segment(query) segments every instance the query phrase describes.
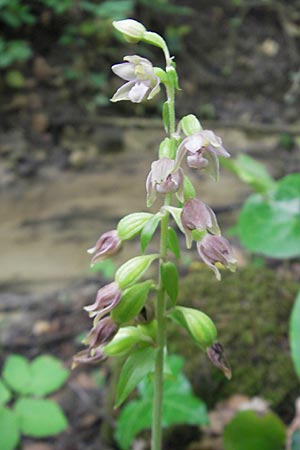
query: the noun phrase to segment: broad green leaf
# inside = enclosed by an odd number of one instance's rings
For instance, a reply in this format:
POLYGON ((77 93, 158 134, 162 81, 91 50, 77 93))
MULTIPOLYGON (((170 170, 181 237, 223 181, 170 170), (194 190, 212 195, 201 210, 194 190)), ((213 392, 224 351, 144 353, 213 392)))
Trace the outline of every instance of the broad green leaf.
POLYGON ((277 183, 277 188, 269 199, 265 198, 261 195, 257 194, 250 196, 243 207, 238 220, 238 234, 242 243, 246 248, 255 253, 260 253, 270 257, 279 258, 290 258, 300 256, 300 174, 293 174, 284 178, 277 183))
POLYGON ((175 255, 177 259, 180 259, 180 249, 178 237, 176 232, 172 227, 168 227, 167 245, 171 252, 175 255))
POLYGON ((281 420, 273 413, 269 413, 263 416, 259 416, 253 411, 242 411, 237 413, 230 423, 225 428, 223 437, 224 439, 224 450, 252 450, 256 449, 267 450, 281 450, 284 448, 285 436, 285 427, 281 420))
POLYGON ((298 429, 293 432, 291 440, 291 450, 299 450, 300 448, 300 430, 298 429))
POLYGON ((69 371, 63 367, 61 361, 52 356, 43 355, 38 357, 33 360, 30 367, 32 376, 32 384, 31 393, 36 395, 41 396, 47 395, 57 390, 64 384, 67 379, 69 375, 69 371))
POLYGON ((178 294, 178 273, 177 268, 175 264, 169 261, 170 262, 163 263, 161 267, 161 274, 163 285, 167 293, 171 300, 173 305, 177 304, 176 303, 177 298, 178 294))
MULTIPOLYGON (((183 362, 182 358, 175 355, 167 358, 168 363, 172 371, 173 375, 165 379, 164 384, 163 417, 163 426, 168 426, 176 424, 190 424, 199 425, 208 423, 208 419, 206 407, 202 400, 197 398, 193 395, 190 383, 187 379, 181 372, 183 362)), ((118 418, 115 436, 122 450, 129 450, 133 441, 140 431, 151 428, 152 418, 153 396, 153 382, 146 377, 139 385, 139 389, 140 399, 129 402, 122 410, 118 418)))
POLYGON ((31 388, 31 379, 30 364, 26 358, 22 356, 17 354, 13 354, 6 359, 4 366, 2 375, 6 383, 15 391, 21 394, 26 394, 30 392, 31 388))
POLYGON ((143 253, 144 253, 154 234, 157 228, 157 227, 161 220, 161 216, 160 212, 149 219, 142 230, 140 238, 141 242, 141 248, 143 253))
POLYGON ((20 439, 19 424, 17 415, 11 410, 7 408, 0 407, 0 450, 11 450, 15 449, 20 439))
POLYGON ((244 182, 250 185, 255 192, 264 193, 275 187, 275 182, 269 174, 266 169, 264 165, 260 163, 251 157, 247 155, 241 154, 235 159, 222 159, 222 163, 226 168, 230 170, 234 173, 244 182))
POLYGON ((11 397, 11 393, 6 386, 0 379, 0 407, 5 404, 9 401, 11 397))
POLYGON ((297 374, 300 379, 300 291, 296 298, 292 311, 290 319, 290 329, 289 336, 291 352, 292 360, 297 374))
POLYGON ((121 219, 118 224, 117 229, 119 238, 123 241, 131 239, 135 237, 139 233, 150 218, 154 215, 150 213, 139 212, 137 213, 133 213, 126 216, 121 219))
POLYGON ((59 405, 50 400, 41 399, 21 398, 15 402, 15 410, 19 417, 21 430, 24 435, 34 437, 44 437, 56 435, 65 430, 68 426, 67 420, 59 405))
POLYGON ((122 290, 132 285, 138 281, 144 274, 148 269, 153 261, 159 257, 159 254, 151 254, 149 255, 144 255, 135 257, 129 260, 122 265, 117 271, 115 275, 115 280, 119 285, 122 290))
POLYGON ((143 348, 137 350, 128 357, 121 371, 119 379, 117 388, 116 401, 116 407, 118 407, 125 401, 128 396, 141 380, 149 373, 153 371, 156 352, 153 348, 143 348))
POLYGON ((149 280, 144 282, 136 284, 133 286, 125 290, 122 296, 120 303, 112 310, 111 315, 112 319, 117 322, 122 324, 127 322, 135 318, 139 313, 143 307, 147 299, 148 294, 150 289, 153 284, 153 280, 149 280))

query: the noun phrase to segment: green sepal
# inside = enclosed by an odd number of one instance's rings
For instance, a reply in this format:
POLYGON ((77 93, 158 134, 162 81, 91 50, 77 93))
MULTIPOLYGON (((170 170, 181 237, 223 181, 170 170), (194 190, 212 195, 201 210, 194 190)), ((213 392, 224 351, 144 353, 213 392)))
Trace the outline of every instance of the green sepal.
POLYGON ((117 228, 119 238, 123 241, 131 239, 135 237, 142 229, 147 222, 154 214, 142 212, 137 213, 133 213, 126 216, 119 221, 117 228))
POLYGON ((156 354, 156 350, 151 347, 138 349, 130 354, 122 368, 119 379, 117 387, 116 401, 115 408, 119 407, 142 379, 154 370, 154 366, 156 354))
POLYGON ((178 237, 176 232, 173 228, 169 226, 168 229, 167 242, 167 246, 172 253, 174 254, 177 259, 180 259, 180 254, 181 256, 179 242, 178 237))
POLYGON ((168 82, 169 82, 171 86, 177 90, 181 90, 179 86, 178 74, 174 66, 171 66, 167 67, 168 82))
POLYGON ((191 114, 188 115, 183 117, 180 122, 180 125, 185 135, 188 136, 192 135, 202 130, 202 127, 200 122, 195 115, 191 114))
POLYGON ((148 280, 130 287, 124 291, 120 303, 111 311, 110 316, 116 323, 121 324, 128 322, 133 319, 139 314, 145 303, 150 290, 153 285, 153 280, 148 280))
POLYGON ((117 271, 115 275, 115 280, 118 284, 121 290, 125 289, 133 284, 139 280, 148 269, 153 261, 159 258, 160 254, 152 254, 148 255, 144 255, 132 258, 123 264, 117 271))
POLYGON ((170 102, 166 101, 163 103, 162 112, 162 116, 164 128, 165 132, 168 133, 169 128, 170 124, 169 111, 169 103, 170 102))
POLYGON ((184 200, 185 202, 196 197, 196 194, 195 189, 192 182, 188 176, 184 176, 184 200))
POLYGON ((162 264, 161 267, 161 277, 163 285, 167 293, 171 300, 173 306, 174 304, 175 306, 178 295, 178 273, 176 265, 172 262, 168 261, 168 262, 162 264))
POLYGON ((180 325, 187 330, 189 334, 197 345, 201 347, 203 351, 204 350, 212 345, 216 341, 217 337, 217 331, 215 326, 213 322, 209 316, 198 310, 191 308, 184 307, 180 306, 176 306, 169 314, 169 316, 172 320, 180 325))
POLYGON ((158 213, 156 214, 150 218, 143 228, 140 236, 141 248, 142 252, 144 253, 154 234, 157 228, 157 227, 161 220, 161 215, 162 214, 158 213))

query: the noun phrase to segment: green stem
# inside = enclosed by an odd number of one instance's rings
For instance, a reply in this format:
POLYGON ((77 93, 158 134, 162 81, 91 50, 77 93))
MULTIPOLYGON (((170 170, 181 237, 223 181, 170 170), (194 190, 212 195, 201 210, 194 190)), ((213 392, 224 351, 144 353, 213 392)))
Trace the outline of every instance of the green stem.
MULTIPOLYGON (((152 435, 151 450, 161 450, 162 440, 162 420, 163 398, 164 374, 164 354, 166 343, 165 309, 166 305, 165 292, 161 277, 161 268, 167 257, 167 250, 168 228, 169 213, 166 211, 162 218, 161 223, 160 253, 159 276, 159 286, 157 296, 156 308, 157 330, 157 352, 155 364, 154 381, 153 417, 152 418, 152 435)), ((167 85, 166 87, 168 100, 169 116, 169 133, 171 138, 175 130, 175 93, 173 87, 167 85)), ((166 194, 164 205, 169 206, 172 201, 172 194, 166 194)))

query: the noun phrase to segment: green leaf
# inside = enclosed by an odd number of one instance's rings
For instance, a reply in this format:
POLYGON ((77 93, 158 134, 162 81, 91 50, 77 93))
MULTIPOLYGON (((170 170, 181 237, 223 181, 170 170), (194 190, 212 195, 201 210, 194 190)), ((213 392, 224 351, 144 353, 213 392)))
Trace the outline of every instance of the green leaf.
POLYGON ((15 410, 19 417, 21 430, 24 435, 34 437, 44 437, 56 435, 65 430, 68 426, 67 419, 58 404, 50 400, 40 399, 21 398, 15 402, 15 410))
POLYGON ((123 241, 131 239, 135 237, 142 229, 147 222, 154 214, 149 213, 140 212, 136 213, 133 213, 126 216, 121 219, 118 224, 117 229, 119 238, 123 241))
POLYGON ((11 393, 7 388, 5 384, 0 380, 0 406, 5 404, 9 401, 11 397, 11 393))
POLYGON ((153 280, 150 280, 137 284, 125 290, 122 296, 120 303, 112 310, 111 315, 112 319, 118 323, 125 323, 135 318, 139 313, 143 307, 147 299, 148 294, 150 289, 153 284, 153 280))
POLYGON ((241 154, 235 159, 222 159, 222 165, 234 173, 244 182, 250 185, 254 191, 261 193, 265 193, 274 188, 275 186, 275 182, 269 174, 266 169, 264 165, 260 163, 251 157, 247 155, 241 154))
POLYGON ((178 294, 178 273, 177 268, 175 264, 169 261, 161 265, 161 275, 163 284, 166 291, 171 300, 173 305, 177 304, 176 303, 177 298, 178 294))
POLYGON ((16 414, 11 410, 7 408, 0 407, 0 446, 1 450, 13 450, 17 445, 20 439, 19 427, 18 418, 16 414))
POLYGON ((188 176, 184 176, 184 200, 187 201, 190 199, 191 199, 195 198, 196 194, 195 189, 192 183, 192 182, 188 176))
POLYGON ((40 396, 48 395, 48 394, 57 390, 64 384, 67 379, 69 375, 69 371, 63 367, 61 361, 52 356, 43 355, 38 357, 33 360, 30 367, 32 376, 32 384, 31 393, 40 396))
POLYGON ((176 232, 172 227, 168 227, 167 244, 168 247, 171 251, 176 257, 178 259, 180 259, 180 249, 178 237, 176 232))
POLYGON ((292 311, 290 319, 290 327, 289 336, 291 352, 292 360, 297 374, 300 379, 300 291, 296 298, 292 311))
POLYGON ((157 214, 150 218, 142 230, 140 238, 141 240, 141 248, 143 253, 144 253, 152 238, 157 228, 157 227, 161 220, 161 215, 162 214, 158 213, 157 214))
POLYGON ((4 366, 2 375, 6 383, 15 391, 21 394, 26 394, 30 393, 31 389, 31 378, 30 365, 27 359, 21 355, 13 354, 6 359, 4 366))
POLYGON ((238 234, 242 243, 246 248, 255 253, 260 253, 270 257, 279 258, 290 258, 300 256, 300 174, 293 174, 285 177, 278 182, 276 189, 272 194, 272 198, 266 199, 261 195, 257 194, 250 196, 243 207, 238 220, 238 234))
POLYGON ((118 407, 125 401, 128 396, 141 380, 148 374, 153 371, 156 351, 152 348, 143 348, 137 350, 128 357, 121 371, 117 387, 116 404, 115 406, 118 407))
MULTIPOLYGON (((163 417, 163 426, 169 426, 175 424, 190 424, 199 425, 208 423, 208 419, 206 407, 202 400, 197 398, 193 395, 191 386, 187 378, 182 374, 181 370, 183 362, 182 358, 175 355, 167 358, 167 362, 170 367, 172 372, 172 376, 165 379, 164 384, 163 417)), ((122 450, 128 450, 131 446, 133 439, 142 430, 151 428, 152 418, 153 396, 153 384, 149 377, 143 380, 139 386, 139 399, 128 403, 122 410, 117 420, 115 436, 122 450)))
POLYGON ((256 449, 267 450, 283 450, 285 439, 285 427, 281 420, 274 413, 269 413, 261 417, 257 415, 254 411, 242 411, 237 413, 230 423, 226 427, 224 433, 224 450, 252 450, 256 449))
POLYGON ((162 114, 162 115, 164 127, 165 132, 167 133, 169 128, 169 103, 170 102, 166 101, 163 103, 162 114))

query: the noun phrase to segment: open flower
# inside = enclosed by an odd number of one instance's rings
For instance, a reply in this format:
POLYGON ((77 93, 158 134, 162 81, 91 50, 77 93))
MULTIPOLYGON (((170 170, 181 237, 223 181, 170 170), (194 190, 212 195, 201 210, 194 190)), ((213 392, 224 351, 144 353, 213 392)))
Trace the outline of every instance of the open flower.
POLYGON ((197 199, 189 199, 184 205, 181 214, 181 222, 183 226, 186 237, 187 248, 190 248, 192 243, 193 238, 192 231, 195 230, 202 232, 208 230, 214 234, 220 235, 220 230, 217 221, 216 217, 212 209, 207 205, 201 201, 197 199))
POLYGON ((131 56, 127 56, 123 58, 126 62, 112 66, 112 71, 118 76, 127 82, 119 88, 110 101, 115 102, 123 100, 129 100, 134 103, 139 103, 146 99, 151 99, 160 91, 160 81, 159 77, 155 75, 152 64, 148 59, 135 55, 131 56))
POLYGON ((215 264, 219 263, 228 268, 232 271, 235 271, 236 261, 233 255, 232 249, 228 241, 224 237, 207 234, 202 240, 197 243, 197 249, 200 257, 206 265, 214 271, 217 279, 220 280, 221 276, 219 271, 215 264))
POLYGON ((91 265, 94 265, 95 263, 111 256, 118 252, 121 246, 122 242, 119 237, 117 230, 113 230, 103 233, 94 246, 86 251, 90 254, 94 254, 94 255, 91 261, 91 265))
POLYGON ((147 198, 147 206, 150 207, 154 202, 156 200, 157 194, 177 193, 178 199, 183 202, 183 186, 184 176, 181 167, 174 171, 175 161, 168 158, 163 158, 153 162, 151 166, 151 170, 148 175, 146 182, 147 198))
POLYGON ((98 290, 95 302, 91 305, 84 307, 85 311, 89 312, 90 317, 98 316, 97 317, 98 320, 111 311, 115 307, 119 304, 122 296, 122 292, 119 288, 117 282, 113 282, 107 285, 106 285, 98 290))
POLYGON ((192 168, 205 169, 214 180, 218 180, 219 170, 219 165, 218 156, 226 157, 230 157, 230 155, 223 146, 221 138, 217 136, 210 130, 202 130, 185 138, 179 146, 176 159, 176 167, 179 167, 184 156, 187 152, 187 165, 192 168))

